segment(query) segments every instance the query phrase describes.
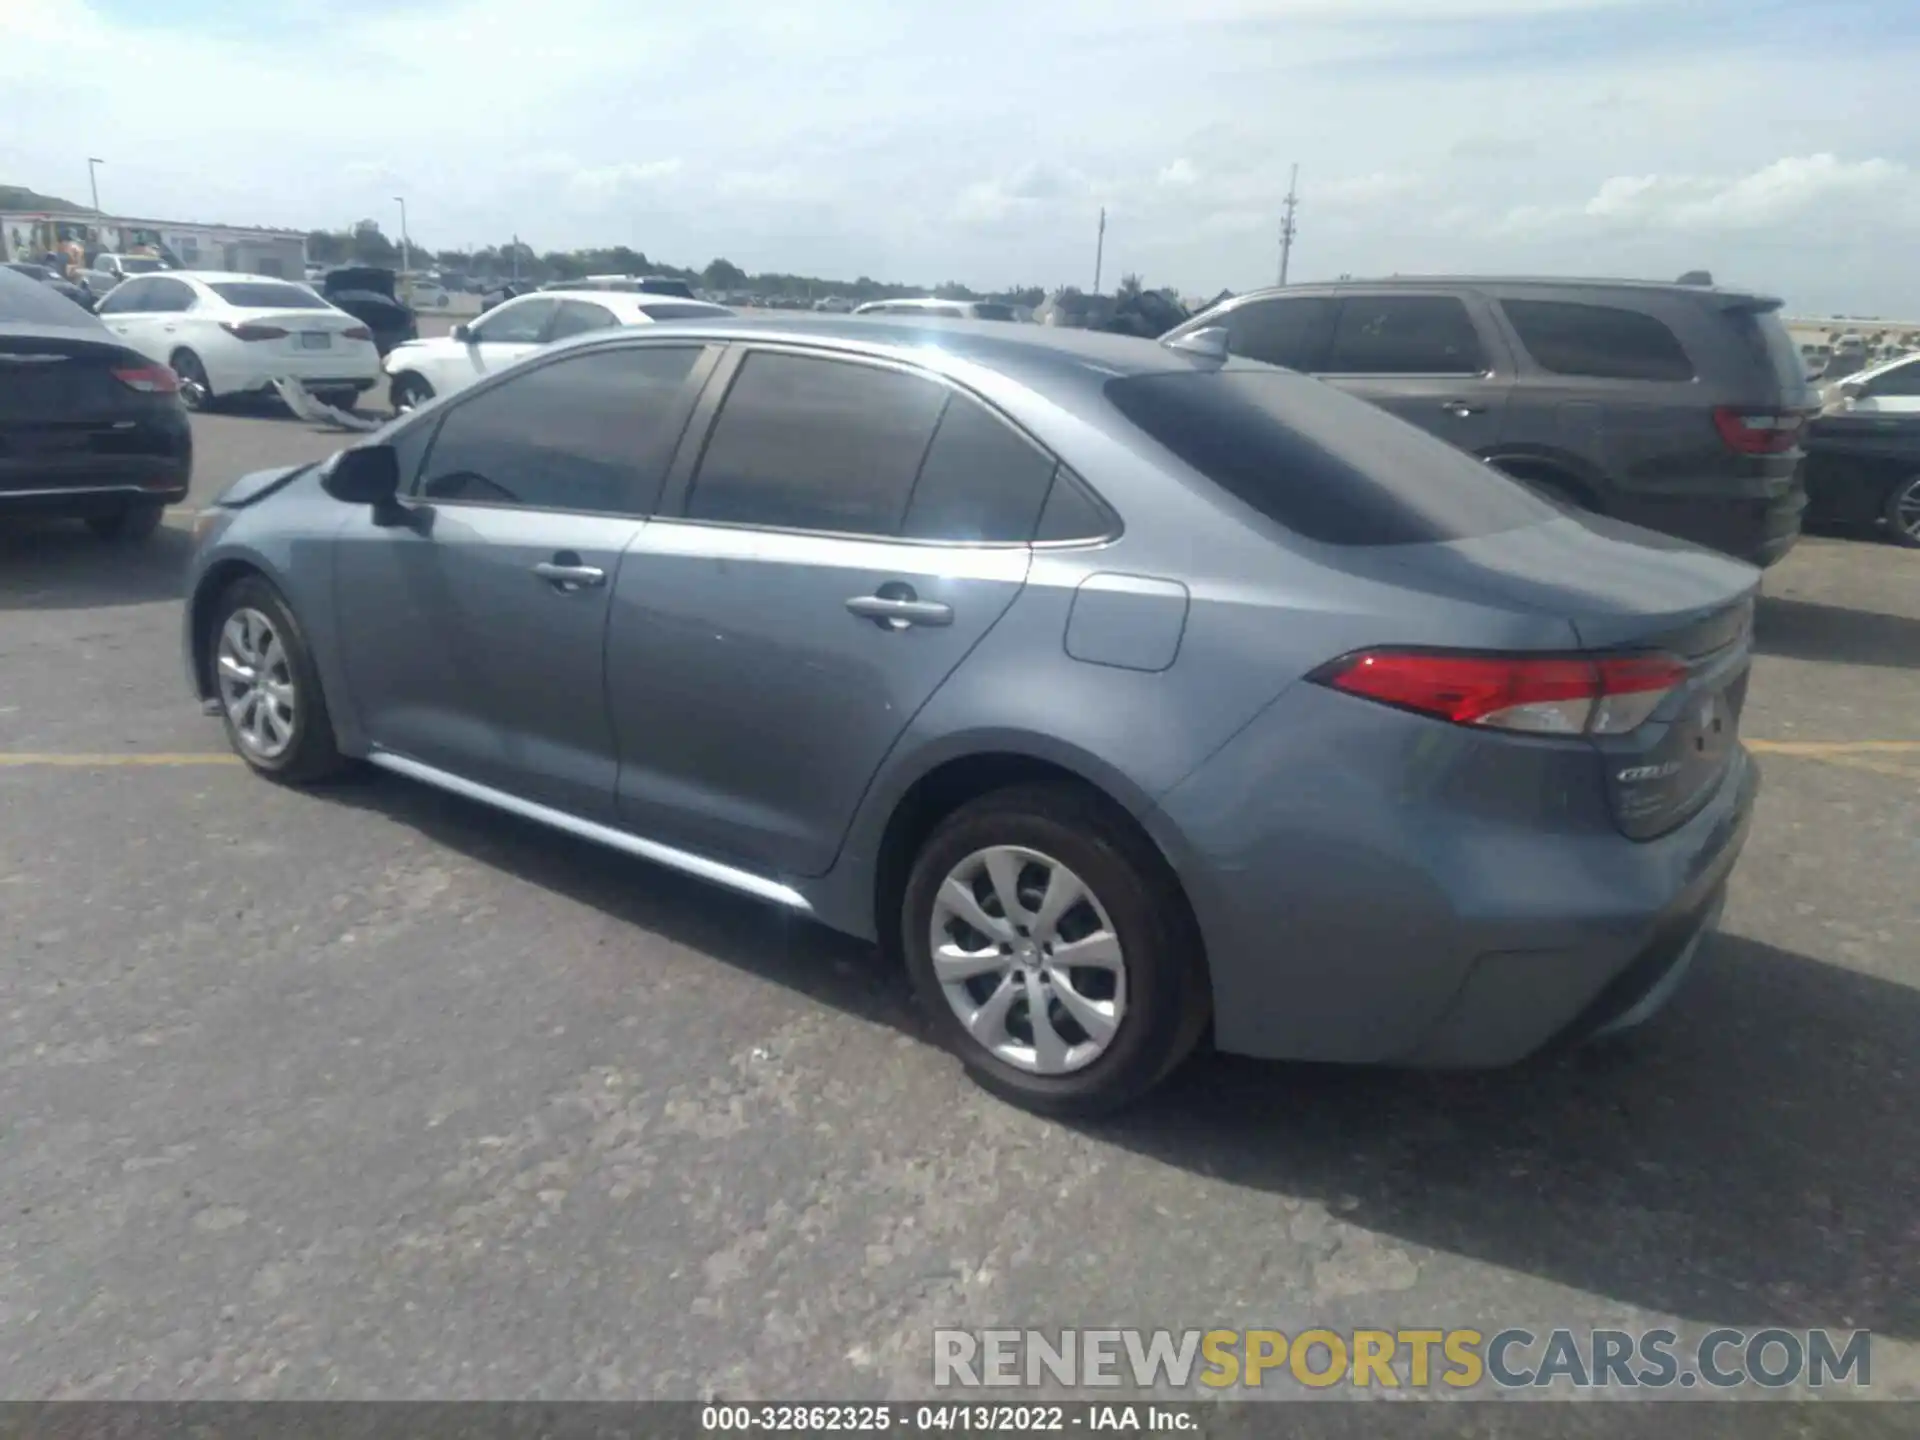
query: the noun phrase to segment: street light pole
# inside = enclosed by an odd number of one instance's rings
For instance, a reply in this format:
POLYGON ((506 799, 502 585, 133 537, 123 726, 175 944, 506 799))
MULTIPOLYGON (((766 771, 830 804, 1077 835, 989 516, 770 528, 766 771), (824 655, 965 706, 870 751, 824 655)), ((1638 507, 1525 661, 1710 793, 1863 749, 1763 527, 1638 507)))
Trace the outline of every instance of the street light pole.
POLYGON ((90 186, 92 194, 93 208, 96 214, 100 213, 96 171, 98 166, 106 162, 98 157, 88 157, 90 186))
POLYGON ((410 245, 408 237, 406 202, 404 196, 394 196, 394 200, 400 206, 402 262, 401 272, 404 277, 410 270, 410 245))

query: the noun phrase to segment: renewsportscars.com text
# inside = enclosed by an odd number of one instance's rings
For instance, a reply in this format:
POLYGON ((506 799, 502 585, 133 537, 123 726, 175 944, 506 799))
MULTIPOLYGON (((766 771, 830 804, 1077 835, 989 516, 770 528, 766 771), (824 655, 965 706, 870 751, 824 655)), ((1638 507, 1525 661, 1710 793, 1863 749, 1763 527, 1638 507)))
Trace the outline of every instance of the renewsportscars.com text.
POLYGON ((1870 1387, 1871 1332, 1715 1329, 1687 1342, 1672 1330, 1556 1329, 1540 1332, 1514 1327, 1490 1333, 1472 1329, 1247 1330, 936 1330, 933 1335, 933 1382, 937 1389, 1025 1387, 1246 1390, 1273 1387, 1389 1389, 1470 1388, 1689 1389, 1870 1387))

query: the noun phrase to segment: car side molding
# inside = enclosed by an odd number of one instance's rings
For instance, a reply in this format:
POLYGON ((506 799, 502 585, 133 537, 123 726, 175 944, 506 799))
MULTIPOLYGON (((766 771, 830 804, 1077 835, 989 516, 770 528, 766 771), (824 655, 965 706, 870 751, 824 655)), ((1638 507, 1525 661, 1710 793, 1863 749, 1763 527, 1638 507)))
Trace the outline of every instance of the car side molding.
POLYGON ((375 746, 367 756, 368 763, 406 777, 742 893, 780 904, 801 913, 812 914, 812 904, 796 890, 770 878, 594 822, 511 794, 375 746))

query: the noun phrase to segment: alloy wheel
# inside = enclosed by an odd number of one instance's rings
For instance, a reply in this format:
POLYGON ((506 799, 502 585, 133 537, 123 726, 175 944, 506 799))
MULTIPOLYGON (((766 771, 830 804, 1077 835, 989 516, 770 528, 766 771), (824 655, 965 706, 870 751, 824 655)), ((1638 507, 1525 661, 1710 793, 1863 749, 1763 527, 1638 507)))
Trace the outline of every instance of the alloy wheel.
POLYGON ((972 1039, 1007 1064, 1036 1075, 1058 1076, 1084 1069, 1108 1050, 1127 1013, 1126 964, 1120 941, 1107 911, 1088 885, 1057 859, 1025 847, 995 846, 974 852, 953 866, 934 897, 929 934, 934 973, 949 1005, 972 1039))
POLYGON ((1910 543, 1920 544, 1920 475, 1916 475, 1907 481, 1895 497, 1889 512, 1895 527, 1901 531, 1910 543))
POLYGON ((286 753, 293 741, 299 701, 289 656, 271 618, 253 607, 233 610, 222 627, 216 659, 218 685, 223 709, 241 745, 255 758, 272 763, 286 753))

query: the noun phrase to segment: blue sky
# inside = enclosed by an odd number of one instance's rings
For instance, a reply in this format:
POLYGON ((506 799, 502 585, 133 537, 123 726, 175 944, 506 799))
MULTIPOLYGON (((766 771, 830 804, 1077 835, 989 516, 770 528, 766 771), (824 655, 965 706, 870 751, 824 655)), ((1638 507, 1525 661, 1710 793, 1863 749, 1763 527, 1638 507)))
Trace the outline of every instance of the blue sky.
POLYGON ((522 237, 541 248, 623 242, 679 264, 724 255, 749 268, 991 284, 1090 282, 1097 213, 1108 207, 1107 276, 1130 269, 1193 294, 1271 281, 1288 163, 1302 164, 1296 278, 1391 272, 1509 270, 1672 276, 1692 267, 1785 294, 1794 308, 1920 317, 1919 7, 1910 0, 1178 0, 812 0, 804 6, 757 0, 336 0, 326 7, 260 5, 254 0, 84 0, 78 4, 0 4, 0 87, 11 99, 0 137, 0 179, 84 199, 87 155, 102 155, 102 204, 121 212, 303 226, 398 220, 393 195, 406 194, 412 231, 437 245, 522 237))

